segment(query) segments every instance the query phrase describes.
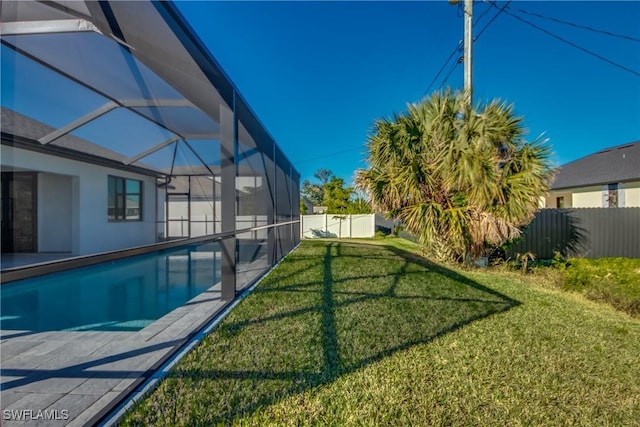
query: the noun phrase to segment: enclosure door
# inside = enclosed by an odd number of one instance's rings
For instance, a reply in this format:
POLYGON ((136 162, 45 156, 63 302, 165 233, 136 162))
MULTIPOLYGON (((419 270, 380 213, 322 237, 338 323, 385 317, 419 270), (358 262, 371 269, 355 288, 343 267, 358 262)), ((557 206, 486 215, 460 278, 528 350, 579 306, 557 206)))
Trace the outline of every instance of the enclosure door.
POLYGON ((37 174, 30 172, 1 172, 1 229, 2 233, 1 244, 3 253, 22 252, 37 252, 37 215, 36 196, 37 174))
POLYGON ((190 202, 188 194, 182 194, 168 193, 166 196, 166 205, 167 231, 166 235, 168 239, 175 238, 185 238, 190 237, 190 218, 191 214, 190 207, 190 202))

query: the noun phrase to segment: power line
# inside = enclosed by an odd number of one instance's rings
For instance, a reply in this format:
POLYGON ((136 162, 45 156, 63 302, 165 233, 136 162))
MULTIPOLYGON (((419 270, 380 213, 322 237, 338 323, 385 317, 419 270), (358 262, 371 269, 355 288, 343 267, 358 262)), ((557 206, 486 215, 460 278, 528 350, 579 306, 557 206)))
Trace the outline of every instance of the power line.
MULTIPOLYGON (((425 94, 428 94, 431 89, 438 79, 455 54, 461 51, 464 43, 460 40, 454 49, 447 58, 439 70, 426 89, 425 94)), ((446 76, 437 89, 440 90, 453 71, 457 67, 459 60, 455 61, 446 76)), ((457 14, 460 19, 464 14, 462 3, 457 4, 457 14)), ((480 16, 476 22, 476 25, 490 9, 491 11, 491 7, 488 7, 480 16)))
MULTIPOLYGON (((477 41, 482 34, 498 17, 501 14, 511 1, 512 0, 508 0, 505 4, 490 20, 478 33, 473 39, 474 42, 477 41)), ((442 81, 440 85, 438 90, 441 89, 460 63, 460 61, 456 61, 456 62, 452 64, 448 72, 442 81)), ((432 82, 429 87, 429 90, 432 85, 437 79, 444 69, 451 58, 456 52, 460 50, 461 46, 461 41, 456 48, 449 57, 432 82)), ((488 11, 492 9, 491 7, 488 7, 483 14, 482 13, 476 22, 476 25, 488 11)))
POLYGON ((453 50, 440 69, 429 85, 425 93, 428 93, 441 74, 448 64, 449 62, 456 53, 460 51, 462 46, 462 42, 459 42, 455 49, 453 50))
MULTIPOLYGON (((431 89, 456 53, 460 52, 462 49, 463 42, 459 40, 458 44, 450 54, 441 67, 426 89, 425 94, 428 94, 431 89)), ((446 76, 440 85, 438 90, 440 90, 451 75, 459 63, 457 60, 450 68, 446 76)), ((488 12, 492 10, 492 7, 489 5, 484 11, 477 19, 474 25, 478 24, 488 12)), ((497 13, 483 28, 478 35, 474 38, 474 42, 478 38, 483 31, 496 19, 500 12, 497 13)), ((458 13, 461 9, 461 2, 458 6, 458 13)), ((460 13, 458 16, 461 17, 460 13)))
POLYGON ((474 27, 480 23, 480 22, 487 13, 493 9, 489 4, 486 9, 484 11, 476 20, 473 25, 474 25, 474 27))
POLYGON ((527 14, 558 23, 571 26, 577 28, 584 29, 590 31, 607 35, 614 37, 625 39, 631 41, 640 42, 640 38, 612 32, 607 30, 598 29, 596 28, 567 21, 533 12, 518 8, 511 8, 511 9, 521 13, 527 14))
POLYGON ((477 36, 475 36, 474 41, 477 41, 478 39, 481 35, 497 18, 509 5, 511 1, 512 0, 508 0, 503 6, 482 29, 478 32, 477 36))
MULTIPOLYGON (((461 51, 463 43, 459 40, 458 44, 451 53, 430 83, 424 94, 428 94, 433 85, 449 63, 452 58, 457 52, 461 51)), ((492 8, 491 6, 488 6, 483 13, 479 16, 474 25, 477 25, 483 18, 492 8)), ((457 6, 457 14, 459 18, 463 16, 463 7, 461 2, 457 6)), ((438 88, 442 88, 444 82, 438 88)), ((448 77, 444 79, 446 80, 448 77)))
MULTIPOLYGON (((545 33, 550 36, 586 53, 621 69, 640 77, 640 72, 627 67, 590 50, 581 46, 558 35, 544 28, 513 13, 508 10, 504 9, 505 12, 514 18, 545 33)), ((489 0, 489 2, 493 7, 498 8, 494 1, 489 0)))
POLYGON ((460 61, 455 61, 451 66, 447 74, 442 81, 438 89, 439 90, 441 90, 444 85, 449 78, 460 63, 460 61))
POLYGON ((323 155, 310 158, 300 161, 295 161, 296 165, 316 160, 334 156, 340 154, 353 151, 360 149, 363 149, 363 145, 359 145, 361 146, 350 148, 335 152, 330 153, 323 155))

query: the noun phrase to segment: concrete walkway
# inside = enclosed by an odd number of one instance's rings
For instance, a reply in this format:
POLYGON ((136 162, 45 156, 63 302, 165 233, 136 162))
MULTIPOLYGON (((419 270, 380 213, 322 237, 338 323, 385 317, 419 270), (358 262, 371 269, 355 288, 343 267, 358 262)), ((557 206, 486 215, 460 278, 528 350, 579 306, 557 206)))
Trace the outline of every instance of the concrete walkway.
POLYGON ((162 364, 163 360, 186 341, 224 307, 225 303, 220 298, 220 285, 218 284, 138 332, 100 332, 92 331, 70 332, 41 332, 6 330, 0 331, 0 367, 2 425, 6 427, 24 425, 61 426, 92 425, 115 407, 121 398, 136 388, 162 364))

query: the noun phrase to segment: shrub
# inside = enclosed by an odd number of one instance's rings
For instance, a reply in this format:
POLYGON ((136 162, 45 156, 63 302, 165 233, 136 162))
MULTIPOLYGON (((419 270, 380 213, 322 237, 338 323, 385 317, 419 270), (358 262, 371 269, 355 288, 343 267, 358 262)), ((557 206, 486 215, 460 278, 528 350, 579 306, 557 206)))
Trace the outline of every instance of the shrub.
POLYGON ((561 268, 563 277, 563 288, 585 294, 590 299, 608 302, 615 307, 632 315, 640 317, 640 259, 620 258, 612 258, 590 259, 575 258, 570 260, 561 268))

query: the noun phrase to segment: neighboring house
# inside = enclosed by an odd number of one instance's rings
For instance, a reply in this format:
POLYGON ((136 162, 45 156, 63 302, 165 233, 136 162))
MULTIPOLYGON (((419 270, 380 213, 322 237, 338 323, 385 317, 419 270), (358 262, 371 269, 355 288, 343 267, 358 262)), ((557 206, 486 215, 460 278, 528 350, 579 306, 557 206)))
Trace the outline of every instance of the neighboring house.
POLYGON ((325 206, 320 206, 314 205, 312 201, 309 200, 305 197, 301 197, 302 203, 305 205, 306 209, 306 214, 309 215, 315 215, 324 214, 327 212, 328 208, 325 206))
POLYGON ((312 213, 315 214, 324 214, 327 212, 328 208, 325 206, 316 206, 314 205, 312 209, 312 213))
POLYGON ((305 214, 312 214, 314 206, 312 202, 305 197, 304 196, 300 198, 302 203, 305 207, 305 214))
POLYGON ((380 214, 375 214, 375 231, 382 231, 386 234, 393 233, 396 228, 399 224, 399 221, 395 219, 387 219, 384 215, 380 214))
POLYGON ((605 207, 640 207, 640 140, 636 142, 608 148, 566 164, 560 167, 552 185, 549 195, 545 197, 544 208, 582 208, 605 207))

